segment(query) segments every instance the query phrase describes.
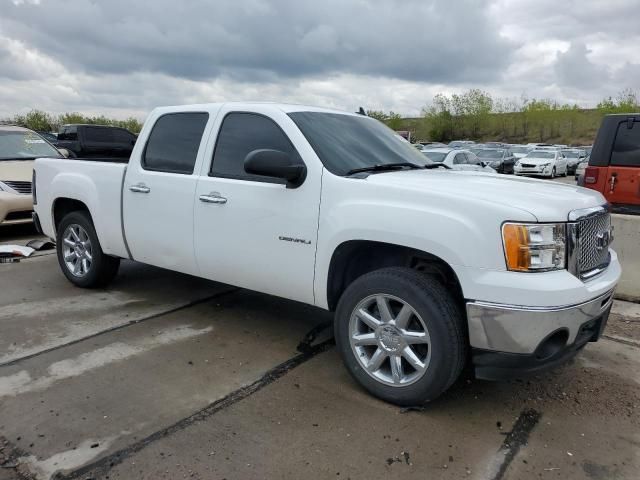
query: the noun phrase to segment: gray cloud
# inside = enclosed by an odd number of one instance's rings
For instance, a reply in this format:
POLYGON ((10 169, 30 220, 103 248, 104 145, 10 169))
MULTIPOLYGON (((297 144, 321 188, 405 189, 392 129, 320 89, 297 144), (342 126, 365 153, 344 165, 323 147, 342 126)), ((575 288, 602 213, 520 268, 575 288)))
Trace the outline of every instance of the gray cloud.
POLYGON ((558 53, 557 61, 554 66, 557 76, 560 85, 578 88, 588 88, 597 87, 608 81, 609 75, 606 67, 597 65, 591 62, 587 56, 590 52, 584 44, 580 43, 572 43, 569 49, 565 52, 558 53))
POLYGON ((103 0, 0 0, 0 117, 36 107, 56 112, 75 110, 93 114, 142 117, 156 105, 232 100, 268 100, 315 104, 354 110, 360 105, 414 115, 437 93, 454 93, 478 87, 501 97, 542 97, 589 106, 628 87, 640 92, 640 32, 636 27, 640 0, 565 0, 486 0, 326 0, 319 2, 296 0, 103 0))
POLYGON ((453 9, 447 0, 350 1, 334 0, 319 2, 253 0, 242 2, 231 0, 177 2, 173 0, 157 0, 149 2, 71 0, 63 3, 49 1, 38 4, 6 2, 0 26, 10 35, 17 37, 69 67, 89 73, 159 72, 173 76, 191 79, 208 79, 226 76, 243 81, 325 75, 345 72, 427 82, 495 81, 508 63, 513 46, 499 35, 498 25, 487 14, 481 3, 470 0, 462 0, 453 9))

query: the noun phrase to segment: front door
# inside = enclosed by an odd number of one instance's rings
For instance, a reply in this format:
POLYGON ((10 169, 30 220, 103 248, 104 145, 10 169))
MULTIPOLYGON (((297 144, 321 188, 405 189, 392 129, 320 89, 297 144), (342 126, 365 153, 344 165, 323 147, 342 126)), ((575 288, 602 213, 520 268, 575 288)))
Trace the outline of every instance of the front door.
POLYGON ((210 114, 203 112, 185 112, 162 115, 156 121, 144 149, 136 149, 134 155, 140 155, 140 161, 132 161, 126 173, 123 189, 123 219, 127 243, 134 260, 190 274, 197 274, 193 243, 193 205, 198 173, 202 155, 200 144, 210 114))
POLYGON ((631 122, 625 121, 619 123, 616 135, 603 193, 610 203, 621 205, 640 205, 640 120, 631 122))
POLYGON ((203 163, 203 170, 197 185, 194 210, 195 220, 195 246, 197 261, 202 276, 234 285, 313 304, 313 283, 322 169, 315 163, 306 162, 308 173, 303 184, 296 188, 288 188, 280 179, 247 174, 244 169, 244 160, 248 153, 257 149, 272 149, 284 151, 298 162, 305 163, 291 141, 291 135, 302 136, 291 120, 284 113, 272 114, 267 108, 264 114, 228 111, 219 114, 219 131, 211 164, 203 163))

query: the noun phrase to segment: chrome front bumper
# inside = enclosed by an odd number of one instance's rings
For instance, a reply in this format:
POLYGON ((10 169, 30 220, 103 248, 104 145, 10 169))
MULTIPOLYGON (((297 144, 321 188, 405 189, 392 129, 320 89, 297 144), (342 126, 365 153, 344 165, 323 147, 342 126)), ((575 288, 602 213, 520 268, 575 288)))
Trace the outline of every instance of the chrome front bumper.
POLYGON ((568 335, 566 345, 573 345, 582 326, 588 322, 608 314, 613 301, 613 289, 604 294, 580 304, 555 307, 532 307, 516 306, 475 301, 467 303, 467 310, 470 344, 472 348, 493 351, 518 354, 533 354, 541 343, 555 332, 566 331, 568 335))

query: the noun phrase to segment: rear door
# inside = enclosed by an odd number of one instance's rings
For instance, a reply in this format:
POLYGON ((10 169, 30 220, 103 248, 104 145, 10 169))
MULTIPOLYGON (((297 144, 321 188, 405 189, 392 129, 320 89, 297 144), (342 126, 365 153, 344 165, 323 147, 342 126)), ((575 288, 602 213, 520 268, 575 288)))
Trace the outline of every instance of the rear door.
POLYGON ((123 218, 127 242, 133 258, 138 261, 190 274, 197 274, 193 242, 193 213, 194 195, 204 148, 201 148, 202 140, 209 118, 209 112, 180 112, 161 115, 155 122, 143 148, 137 148, 129 164, 123 188, 123 218))
POLYGON ((211 145, 210 164, 205 162, 197 187, 195 205, 195 248, 198 263, 202 276, 234 285, 313 304, 313 284, 322 170, 316 163, 304 159, 305 153, 296 149, 294 145, 310 148, 293 122, 285 113, 266 106, 249 112, 226 110, 220 113, 214 131, 218 132, 215 147, 211 145), (307 175, 301 186, 288 189, 281 179, 249 174, 244 171, 244 161, 247 154, 257 149, 273 149, 283 151, 296 161, 307 166, 307 175))
POLYGON ((113 129, 96 126, 87 126, 81 128, 82 141, 83 145, 83 154, 89 157, 103 158, 112 156, 112 150, 114 142, 113 129))
POLYGON ((640 119, 633 119, 629 121, 622 121, 618 125, 610 161, 607 171, 607 177, 603 193, 609 202, 620 205, 640 205, 640 119))

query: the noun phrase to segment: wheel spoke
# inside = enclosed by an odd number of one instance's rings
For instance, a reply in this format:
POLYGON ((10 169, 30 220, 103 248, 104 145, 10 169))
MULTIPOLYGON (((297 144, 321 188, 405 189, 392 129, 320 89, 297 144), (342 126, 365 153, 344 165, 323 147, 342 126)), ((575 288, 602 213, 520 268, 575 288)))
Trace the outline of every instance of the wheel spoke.
POLYGON ((69 253, 64 256, 64 260, 67 262, 71 262, 73 260, 77 258, 75 251, 71 250, 69 253))
POLYGON ((391 311, 388 300, 386 297, 380 295, 376 297, 376 301, 381 318, 383 323, 390 323, 393 319, 391 311))
POLYGON ((381 325, 381 322, 370 314, 364 309, 357 310, 357 317, 362 321, 370 328, 375 330, 377 328, 381 325))
POLYGON ((402 356, 417 370, 422 370, 425 368, 425 364, 421 361, 410 346, 406 346, 402 352, 402 356))
POLYGON ((394 356, 390 356, 391 370, 393 381, 395 384, 400 383, 404 375, 401 359, 401 356, 397 355, 392 355, 394 356))
POLYGON ((92 256, 89 250, 85 250, 84 255, 84 256, 88 261, 92 261, 92 256))
POLYGON ((406 330, 402 332, 402 336, 407 344, 422 344, 429 343, 429 339, 428 335, 424 332, 406 331, 406 330))
POLYGON ((409 305, 405 304, 401 309, 395 319, 395 326, 401 329, 406 329, 409 322, 413 314, 413 309, 409 305))
POLYGON ((386 352, 379 347, 371 357, 367 365, 367 369, 371 372, 377 371, 381 366, 384 361, 387 357, 386 352))
POLYGON ((86 258, 84 258, 81 260, 82 266, 82 273, 86 273, 89 269, 89 267, 88 262, 86 258))
POLYGON ((359 346, 376 345, 377 341, 376 337, 374 333, 367 333, 363 334, 359 334, 352 336, 354 345, 359 346))
POLYGON ((73 227, 72 229, 71 227, 70 232, 72 237, 75 242, 80 242, 80 239, 78 234, 73 227))
POLYGON ((76 259, 76 261, 73 266, 73 273, 76 275, 81 275, 81 263, 80 259, 76 259))
POLYGON ((75 246, 75 243, 71 240, 69 238, 65 238, 63 241, 65 245, 66 245, 72 248, 75 246))

